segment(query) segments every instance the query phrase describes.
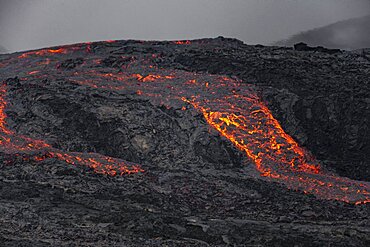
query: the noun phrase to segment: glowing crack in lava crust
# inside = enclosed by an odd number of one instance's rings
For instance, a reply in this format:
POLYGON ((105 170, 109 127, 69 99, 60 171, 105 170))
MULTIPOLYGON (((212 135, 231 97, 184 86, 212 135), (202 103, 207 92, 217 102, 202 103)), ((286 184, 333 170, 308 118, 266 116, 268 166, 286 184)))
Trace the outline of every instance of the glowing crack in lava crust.
MULTIPOLYGON (((237 80, 226 77, 159 68, 154 61, 161 54, 142 54, 132 57, 120 54, 119 58, 129 61, 116 68, 101 66, 103 58, 98 52, 92 52, 91 43, 86 43, 54 49, 48 49, 24 53, 2 65, 6 69, 12 68, 14 72, 27 70, 26 77, 20 78, 25 86, 30 81, 47 78, 51 80, 64 80, 66 84, 73 85, 84 90, 94 90, 111 91, 124 94, 134 94, 138 97, 149 100, 154 104, 186 110, 192 107, 202 113, 207 123, 231 142, 251 160, 264 179, 284 184, 290 189, 303 191, 322 199, 336 200, 356 204, 370 203, 370 186, 368 182, 357 181, 338 176, 325 170, 316 159, 283 130, 281 126, 258 96, 257 92, 255 87, 237 80), (84 62, 78 70, 63 70, 61 74, 58 62, 61 58, 75 58, 79 56, 84 56, 84 62)), ((21 136, 6 128, 6 117, 4 110, 7 104, 6 100, 6 88, 13 86, 3 84, 1 88, 0 101, 0 126, 1 150, 6 153, 21 153, 29 155, 29 159, 37 161, 49 158, 55 158, 71 164, 82 164, 93 168, 96 172, 114 175, 119 174, 134 173, 142 171, 137 165, 96 154, 69 153, 54 149, 44 142, 21 136)), ((179 41, 172 45, 192 45, 191 41, 179 41)), ((108 41, 107 45, 113 46, 115 41, 108 41)))

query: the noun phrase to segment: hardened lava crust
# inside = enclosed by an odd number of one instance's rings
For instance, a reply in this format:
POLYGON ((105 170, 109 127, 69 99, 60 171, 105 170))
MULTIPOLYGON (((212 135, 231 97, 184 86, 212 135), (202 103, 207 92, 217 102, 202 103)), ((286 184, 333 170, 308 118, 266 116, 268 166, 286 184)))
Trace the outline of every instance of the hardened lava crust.
POLYGON ((81 43, 10 54, 0 55, 0 221, 0 246, 370 246, 370 91, 369 87, 370 55, 367 50, 352 52, 324 49, 296 50, 284 47, 249 46, 236 39, 220 38, 176 41, 146 41, 124 40, 81 43))

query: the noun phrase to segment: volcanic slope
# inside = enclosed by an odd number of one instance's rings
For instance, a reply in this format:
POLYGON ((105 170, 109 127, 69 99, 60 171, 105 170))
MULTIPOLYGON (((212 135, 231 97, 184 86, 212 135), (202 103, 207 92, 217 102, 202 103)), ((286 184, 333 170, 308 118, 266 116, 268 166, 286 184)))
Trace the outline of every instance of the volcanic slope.
MULTIPOLYGON (((205 59, 212 59, 218 52, 254 49, 268 51, 272 48, 249 47, 236 40, 219 38, 190 41, 158 42, 130 41, 111 41, 79 44, 6 55, 1 56, 0 130, 2 161, 1 180, 3 193, 1 207, 4 212, 2 234, 3 242, 9 244, 53 245, 58 244, 96 244, 171 245, 283 244, 297 242, 310 246, 331 243, 339 245, 365 245, 369 243, 369 184, 337 175, 334 167, 318 160, 287 133, 277 119, 285 118, 274 107, 278 90, 253 82, 223 75, 226 71, 194 72, 195 54, 203 51, 205 59)), ((215 62, 208 65, 213 71, 219 65, 215 62)), ((229 61, 220 55, 220 63, 229 61)), ((227 72, 233 74, 235 68, 227 72)))

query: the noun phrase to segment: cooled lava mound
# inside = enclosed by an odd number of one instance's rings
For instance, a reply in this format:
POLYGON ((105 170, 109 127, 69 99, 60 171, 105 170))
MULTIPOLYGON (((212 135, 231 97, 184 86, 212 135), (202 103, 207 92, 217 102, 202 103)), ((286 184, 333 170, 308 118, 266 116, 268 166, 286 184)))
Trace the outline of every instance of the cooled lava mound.
POLYGON ((218 38, 189 41, 158 42, 152 41, 111 41, 76 44, 0 56, 0 118, 1 204, 2 216, 1 241, 9 245, 129 245, 138 246, 279 245, 321 246, 325 244, 364 246, 370 244, 369 211, 370 196, 369 147, 369 79, 365 76, 370 70, 370 63, 366 55, 347 52, 328 54, 315 51, 295 51, 285 48, 246 45, 237 40, 218 38), (334 77, 338 79, 334 85, 330 84, 334 77))

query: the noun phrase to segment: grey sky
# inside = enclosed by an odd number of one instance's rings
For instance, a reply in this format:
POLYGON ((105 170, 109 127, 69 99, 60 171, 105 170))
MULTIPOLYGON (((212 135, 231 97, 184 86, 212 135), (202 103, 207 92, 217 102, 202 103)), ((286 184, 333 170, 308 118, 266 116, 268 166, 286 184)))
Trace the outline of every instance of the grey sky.
POLYGON ((341 20, 370 14, 370 0, 0 0, 0 44, 11 51, 24 50, 55 45, 87 41, 114 39, 142 39, 146 40, 181 39, 187 39, 222 36, 238 38, 249 44, 267 44, 285 38, 298 32, 321 26, 341 20))

